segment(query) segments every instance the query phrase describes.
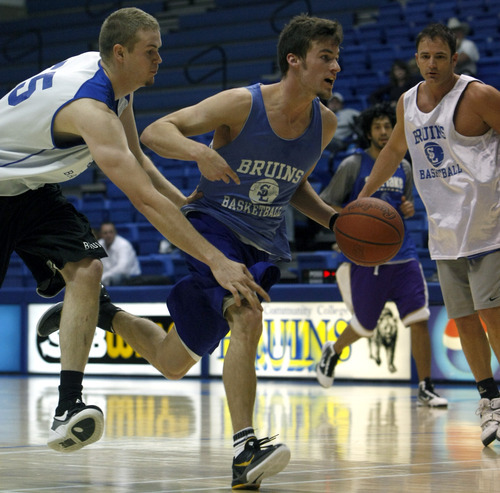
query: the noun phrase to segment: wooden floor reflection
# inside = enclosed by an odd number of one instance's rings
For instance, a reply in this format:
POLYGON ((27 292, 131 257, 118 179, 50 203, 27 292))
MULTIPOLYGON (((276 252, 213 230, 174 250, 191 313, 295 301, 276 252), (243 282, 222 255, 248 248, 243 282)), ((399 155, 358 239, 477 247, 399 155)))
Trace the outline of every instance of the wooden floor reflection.
MULTIPOLYGON (((279 433, 279 440, 287 443, 292 452, 292 459, 285 471, 263 482, 260 491, 297 493, 334 492, 475 492, 498 491, 500 480, 500 441, 483 450, 480 440, 479 418, 475 415, 478 399, 474 386, 440 386, 440 392, 451 401, 448 411, 416 407, 416 387, 405 385, 374 385, 336 382, 333 388, 325 390, 314 382, 260 380, 254 425, 261 437, 279 433)), ((232 432, 222 386, 219 380, 204 382, 194 379, 172 382, 161 379, 85 378, 86 400, 101 407, 106 415, 106 430, 102 440, 73 454, 59 454, 47 448, 45 443, 56 399, 57 377, 4 377, 0 378, 0 492, 100 492, 138 492, 142 493, 177 492, 231 492, 232 432)))

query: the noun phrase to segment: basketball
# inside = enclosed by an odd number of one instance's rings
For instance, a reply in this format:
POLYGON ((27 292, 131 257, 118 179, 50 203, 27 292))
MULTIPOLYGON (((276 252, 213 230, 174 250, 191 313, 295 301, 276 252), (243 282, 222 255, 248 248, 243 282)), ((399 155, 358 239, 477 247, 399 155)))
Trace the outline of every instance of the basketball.
POLYGON ((402 244, 404 237, 404 225, 400 214, 388 203, 380 199, 369 197, 355 200, 346 205, 342 210, 334 225, 334 230, 338 246, 344 255, 353 262, 362 266, 376 266, 389 261, 396 255, 402 244))

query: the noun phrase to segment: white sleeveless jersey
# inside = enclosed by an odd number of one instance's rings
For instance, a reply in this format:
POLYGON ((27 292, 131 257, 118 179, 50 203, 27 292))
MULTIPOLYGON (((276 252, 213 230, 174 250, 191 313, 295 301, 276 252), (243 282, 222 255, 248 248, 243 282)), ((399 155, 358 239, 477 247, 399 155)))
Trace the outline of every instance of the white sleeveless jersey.
POLYGON ((0 100, 0 196, 11 196, 20 194, 30 189, 36 189, 47 183, 59 183, 74 178, 84 171, 92 162, 92 157, 83 139, 74 146, 63 148, 57 147, 53 139, 52 127, 55 116, 60 109, 75 100, 83 98, 95 99, 103 102, 119 116, 128 104, 129 96, 116 101, 111 83, 100 65, 100 57, 98 52, 88 52, 62 62, 21 83, 0 100))
POLYGON ((432 259, 454 259, 473 256, 500 248, 500 188, 499 135, 492 129, 480 136, 463 136, 455 130, 453 119, 458 101, 469 83, 478 79, 462 75, 453 88, 430 113, 422 113, 417 106, 417 96, 418 84, 404 95, 405 134, 413 165, 414 182, 426 208, 429 220, 429 249, 432 259))

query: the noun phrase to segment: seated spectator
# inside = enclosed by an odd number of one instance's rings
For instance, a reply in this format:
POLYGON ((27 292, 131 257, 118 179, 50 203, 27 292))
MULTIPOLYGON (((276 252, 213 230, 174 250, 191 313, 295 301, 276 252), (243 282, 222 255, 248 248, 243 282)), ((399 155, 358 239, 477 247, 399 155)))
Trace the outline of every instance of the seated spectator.
POLYGON ((448 20, 448 28, 455 34, 457 41, 457 48, 458 58, 454 73, 475 76, 477 75, 477 63, 480 57, 479 51, 475 43, 466 37, 469 32, 469 25, 465 22, 461 22, 457 17, 453 17, 448 20))
POLYGON ((357 110, 352 108, 344 108, 344 99, 341 93, 337 92, 334 92, 326 105, 334 112, 337 117, 338 123, 336 131, 334 136, 327 148, 334 153, 345 150, 356 137, 356 117, 361 113, 357 110))
POLYGON ((389 102, 394 108, 401 95, 416 84, 418 80, 413 74, 407 62, 400 59, 395 59, 392 65, 389 77, 390 81, 388 84, 379 87, 370 95, 369 100, 370 104, 373 105, 377 103, 389 102))
POLYGON ((105 249, 108 257, 102 258, 103 268, 102 283, 106 286, 120 284, 131 277, 141 275, 140 265, 133 245, 125 238, 117 234, 115 226, 112 222, 103 222, 100 228, 99 235, 100 237, 99 242, 105 249))

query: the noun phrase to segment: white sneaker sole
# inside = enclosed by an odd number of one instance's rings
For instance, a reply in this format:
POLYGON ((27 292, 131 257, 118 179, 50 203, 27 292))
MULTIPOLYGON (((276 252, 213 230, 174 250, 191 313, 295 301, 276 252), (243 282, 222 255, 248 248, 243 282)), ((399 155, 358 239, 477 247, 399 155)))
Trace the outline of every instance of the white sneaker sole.
POLYGON ((61 425, 54 430, 51 429, 47 445, 51 448, 56 451, 68 453, 78 450, 97 441, 102 437, 104 429, 104 417, 101 411, 94 408, 89 408, 81 411, 73 416, 68 423, 61 425))
MULTIPOLYGON (((247 475, 247 481, 246 485, 249 486, 258 487, 263 479, 277 474, 283 470, 289 463, 291 456, 290 449, 284 444, 280 444, 276 450, 266 459, 254 467, 247 475)), ((240 487, 237 489, 241 489, 241 485, 240 487)))
POLYGON ((486 447, 496 439, 499 430, 499 426, 494 424, 482 431, 481 436, 481 440, 484 446, 486 447))

